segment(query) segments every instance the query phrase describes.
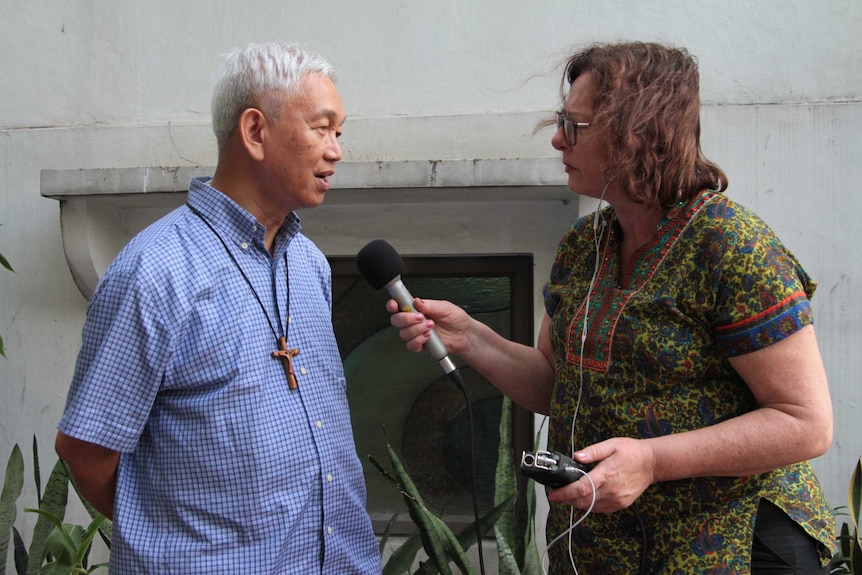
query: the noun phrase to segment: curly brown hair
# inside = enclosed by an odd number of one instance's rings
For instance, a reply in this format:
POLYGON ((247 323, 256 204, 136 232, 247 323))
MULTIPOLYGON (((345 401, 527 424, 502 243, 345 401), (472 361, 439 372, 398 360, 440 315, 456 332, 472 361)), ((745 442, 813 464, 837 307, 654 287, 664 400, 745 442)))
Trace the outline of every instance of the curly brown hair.
POLYGON ((595 90, 593 126, 607 135, 612 155, 604 169, 606 180, 618 182, 629 197, 644 204, 666 208, 705 189, 726 190, 728 180, 722 169, 704 157, 700 144, 700 121, 699 74, 696 60, 684 49, 669 47, 654 43, 596 44, 569 57, 561 84, 563 100, 575 78, 585 73, 592 73, 595 90))

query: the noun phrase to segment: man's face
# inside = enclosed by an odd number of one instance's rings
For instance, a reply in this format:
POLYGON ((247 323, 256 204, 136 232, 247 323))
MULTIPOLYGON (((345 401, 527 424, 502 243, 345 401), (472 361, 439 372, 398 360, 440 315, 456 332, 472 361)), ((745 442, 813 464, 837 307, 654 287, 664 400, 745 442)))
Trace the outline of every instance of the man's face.
POLYGON ((308 74, 301 81, 300 94, 284 97, 281 116, 277 121, 268 120, 268 136, 264 141, 263 171, 261 184, 266 191, 267 198, 276 206, 287 211, 318 206, 323 202, 325 193, 330 187, 329 177, 335 172, 335 165, 343 156, 337 139, 341 134, 345 115, 338 92, 330 79, 320 74, 308 74))

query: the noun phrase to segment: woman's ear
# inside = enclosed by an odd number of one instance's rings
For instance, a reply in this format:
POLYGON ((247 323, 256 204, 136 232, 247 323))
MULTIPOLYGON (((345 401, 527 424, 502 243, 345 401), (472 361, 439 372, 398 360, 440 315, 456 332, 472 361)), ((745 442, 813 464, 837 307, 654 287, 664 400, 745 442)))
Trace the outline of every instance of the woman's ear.
POLYGON ((264 156, 264 150, 263 148, 268 121, 265 115, 259 110, 255 108, 247 108, 242 113, 239 120, 238 125, 239 136, 243 146, 246 150, 251 158, 258 161, 262 160, 264 156))

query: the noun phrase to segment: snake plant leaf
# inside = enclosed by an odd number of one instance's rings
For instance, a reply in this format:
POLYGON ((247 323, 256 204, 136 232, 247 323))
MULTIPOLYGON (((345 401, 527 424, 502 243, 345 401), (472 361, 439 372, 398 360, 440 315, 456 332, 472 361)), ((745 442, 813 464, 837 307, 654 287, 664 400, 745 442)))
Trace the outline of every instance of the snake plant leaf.
MULTIPOLYGON (((526 500, 527 508, 527 517, 526 526, 524 534, 524 562, 522 566, 522 575, 542 575, 544 571, 541 564, 541 556, 539 552, 535 537, 535 531, 534 527, 536 510, 536 482, 530 478, 527 482, 526 500)), ((543 417, 534 438, 533 451, 537 451, 541 443, 541 437, 543 429, 548 420, 548 417, 543 417)))
POLYGON ((62 526, 62 521, 64 517, 68 498, 69 477, 62 461, 58 460, 53 469, 48 479, 43 497, 38 510, 33 511, 40 514, 34 527, 30 548, 27 575, 39 575, 40 566, 45 556, 45 545, 51 533, 57 522, 62 526))
MULTIPOLYGON (((494 499, 495 505, 516 495, 517 491, 517 484, 516 477, 513 471, 515 464, 512 454, 511 434, 512 404, 511 400, 504 396, 501 409, 501 420, 499 426, 500 438, 498 448, 494 499)), ((494 526, 495 536, 498 542, 498 550, 504 550, 514 556, 517 552, 516 531, 516 511, 513 507, 511 512, 502 516, 494 526), (499 545, 502 539, 502 547, 499 545)))
POLYGON ((399 514, 396 512, 390 519, 381 537, 379 544, 379 550, 381 554, 384 552, 386 544, 391 534, 392 529, 396 521, 399 514))
POLYGON ((382 571, 382 575, 401 575, 409 573, 418 552, 422 547, 422 541, 420 533, 418 531, 409 537, 392 553, 382 571))
POLYGON ((14 272, 14 270, 5 257, 1 254, 0 255, 0 265, 3 265, 2 266, 10 271, 14 272))
POLYGON ((106 517, 99 515, 91 521, 90 525, 83 532, 79 546, 77 560, 80 565, 86 565, 88 555, 95 537, 100 531, 102 524, 108 521, 106 517))
POLYGON ((17 501, 23 489, 24 475, 24 468, 23 457, 17 443, 13 448, 7 463, 3 487, 0 493, 0 528, 2 532, 0 536, 0 564, 5 567, 8 554, 10 536, 17 514, 17 501))
POLYGON ((72 550, 76 549, 76 542, 71 532, 65 529, 61 519, 52 513, 43 509, 37 509, 25 508, 25 511, 39 514, 39 520, 45 519, 44 523, 51 526, 51 529, 35 550, 31 543, 30 556, 28 563, 28 574, 40 575, 42 571, 42 565, 50 554, 58 560, 62 557, 63 564, 70 563, 72 555, 72 550))
MULTIPOLYGON (((479 519, 479 529, 482 534, 486 533, 492 529, 496 522, 513 508, 517 495, 513 495, 499 504, 485 515, 479 519)), ((473 523, 466 527, 457 535, 457 539, 460 545, 466 550, 477 542, 477 534, 475 524, 473 523)))
POLYGON ((442 575, 452 575, 449 565, 450 560, 454 561, 465 575, 472 575, 472 569, 464 551, 451 530, 443 521, 427 508, 418 490, 404 468, 391 445, 387 444, 393 470, 400 483, 409 514, 419 528, 424 548, 430 559, 442 575))
POLYGON ((24 575, 27 569, 28 559, 27 549, 18 529, 13 527, 14 545, 14 561, 16 573, 18 575, 24 575))
MULTIPOLYGON (((417 532, 404 541, 392 554, 388 559, 383 569, 383 575, 399 575, 409 572, 414 562, 418 551, 423 548, 421 533, 417 532)), ((512 508, 516 496, 512 496, 493 509, 480 519, 480 529, 483 533, 488 531, 501 516, 512 508)), ((461 547, 466 550, 476 542, 476 533, 475 524, 471 524, 458 534, 456 538, 461 547)), ((437 573, 436 566, 433 562, 427 562, 419 569, 418 573, 437 573)), ((379 463, 374 461, 375 465, 379 470, 384 471, 379 463)), ((370 455, 369 459, 374 459, 370 455)))
MULTIPOLYGON (((499 519, 513 508, 517 496, 513 496, 497 505, 496 507, 480 518, 479 529, 483 534, 489 531, 499 519)), ((477 532, 475 527, 475 523, 471 523, 460 532, 456 537, 457 541, 464 550, 468 549, 476 543, 477 539, 477 532)), ((426 564, 417 571, 417 575, 432 574, 437 573, 431 565, 426 564)))
POLYGON ((862 574, 862 533, 860 533, 860 526, 862 526, 862 456, 857 463, 850 484, 848 497, 849 505, 849 514, 854 526, 854 530, 853 537, 850 542, 849 559, 852 573, 858 573, 862 574))
POLYGON ((522 575, 516 559, 515 554, 507 542, 507 538, 500 533, 496 533, 498 531, 495 527, 495 534, 497 535, 498 563, 498 575, 522 575))
POLYGON ((526 492, 527 518, 524 533, 524 558, 522 568, 522 575, 542 575, 543 571, 541 564, 541 558, 536 541, 535 534, 536 496, 536 488, 534 480, 531 479, 527 481, 526 492))
POLYGON ((83 528, 77 525, 62 524, 58 522, 56 527, 51 533, 45 546, 45 557, 50 557, 54 558, 50 565, 60 565, 69 568, 77 566, 77 551, 81 545, 81 541, 83 537, 83 528))
POLYGON ((32 446, 34 477, 35 486, 37 491, 37 501, 42 501, 41 476, 41 467, 39 461, 37 437, 34 433, 32 446))
POLYGON ((859 530, 862 525, 862 456, 856 464, 850 484, 848 497, 849 505, 849 514, 854 525, 855 529, 857 545, 862 547, 862 541, 859 530))
POLYGON ((400 488, 399 480, 395 477, 387 470, 372 456, 368 454, 368 458, 371 464, 380 472, 383 477, 387 479, 400 488))

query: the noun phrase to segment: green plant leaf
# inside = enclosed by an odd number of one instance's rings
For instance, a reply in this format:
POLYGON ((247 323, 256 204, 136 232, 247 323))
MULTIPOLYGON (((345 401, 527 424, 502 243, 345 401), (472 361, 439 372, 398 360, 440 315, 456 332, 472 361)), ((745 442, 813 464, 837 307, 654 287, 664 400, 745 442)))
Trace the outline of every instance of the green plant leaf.
POLYGON ((444 522, 426 507, 418 490, 404 468, 391 445, 387 444, 388 449, 395 476, 398 478, 409 513, 414 522, 419 527, 424 549, 436 568, 444 575, 451 575, 449 564, 450 559, 454 560, 464 574, 472 575, 472 570, 466 555, 452 532, 444 522))
POLYGON ((401 575, 407 572, 408 574, 418 552, 422 547, 422 542, 420 534, 416 532, 409 537, 392 553, 382 571, 382 575, 401 575))
POLYGON ((41 566, 46 557, 45 545, 53 529, 59 521, 62 530, 62 521, 64 517, 68 498, 69 477, 66 472, 66 466, 58 459, 48 479, 43 497, 38 510, 33 511, 40 514, 34 527, 30 548, 27 575, 38 575, 41 566))
POLYGON ((13 527, 14 545, 14 560, 16 572, 17 575, 25 575, 27 570, 28 558, 27 549, 22 537, 17 529, 13 527))
MULTIPOLYGON (((502 502, 486 514, 480 518, 479 527, 480 532, 484 534, 489 531, 502 516, 512 509, 516 500, 514 495, 507 500, 502 502)), ((456 537, 457 543, 465 550, 469 548, 475 544, 477 540, 477 533, 474 522, 463 529, 456 537)), ((416 573, 436 573, 433 566, 429 563, 420 568, 416 573)), ((421 540, 417 534, 410 538, 416 537, 417 541, 413 555, 414 557, 421 545, 421 540)), ((409 539, 402 547, 410 543, 409 539)), ((413 557, 410 562, 408 566, 412 564, 413 557)))
POLYGON ((396 512, 391 518, 388 523, 381 537, 379 544, 379 552, 382 554, 385 548, 385 546, 391 534, 392 529, 398 517, 399 513, 396 512))
POLYGON ((10 271, 14 272, 14 270, 5 257, 1 254, 0 255, 0 266, 4 267, 10 271))
POLYGON ((52 530, 45 547, 45 556, 54 558, 51 564, 61 565, 67 567, 74 567, 78 566, 78 562, 77 558, 83 535, 83 528, 78 525, 73 525, 60 523, 60 526, 52 530))
MULTIPOLYGON (((516 500, 516 495, 512 495, 509 499, 503 501, 479 520, 479 530, 483 534, 491 530, 499 519, 512 509, 516 500)), ((474 522, 463 529, 457 536, 457 540, 463 549, 467 549, 477 543, 477 534, 474 522)))
MULTIPOLYGON (((495 490, 494 497, 495 505, 517 494, 517 483, 514 471, 515 465, 512 454, 511 434, 512 404, 511 400, 504 396, 501 408, 501 419, 499 427, 500 440, 498 445, 497 464, 495 475, 495 490)), ((498 554, 504 552, 513 558, 517 556, 518 546, 516 536, 517 528, 516 509, 513 507, 511 512, 503 515, 494 525, 495 538, 498 544, 498 554)), ((506 575, 507 571, 502 571, 509 562, 501 557, 501 575, 506 575)))
POLYGON ((39 514, 40 519, 44 518, 46 523, 51 525, 52 527, 47 536, 40 543, 38 548, 41 554, 37 556, 34 552, 33 546, 31 543, 30 558, 28 569, 28 573, 31 572, 37 575, 40 573, 40 568, 49 552, 53 555, 62 555, 62 550, 69 550, 74 551, 76 548, 76 544, 70 533, 68 533, 64 527, 61 519, 54 514, 43 509, 25 508, 25 511, 39 514), (35 564, 32 559, 39 556, 40 560, 35 564), (60 538, 59 545, 57 539, 60 538))
POLYGON ((372 456, 368 454, 368 458, 371 464, 380 472, 382 476, 390 481, 400 489, 401 487, 399 482, 397 478, 395 477, 387 470, 372 456))
MULTIPOLYGON (((535 539, 536 487, 535 480, 528 480, 526 489, 527 513, 528 518, 524 538, 525 542, 524 551, 524 563, 522 566, 522 575, 542 575, 543 571, 540 554, 535 539)), ((548 421, 548 416, 542 418, 541 422, 538 429, 535 434, 533 446, 533 452, 537 451, 541 443, 541 435, 544 427, 548 421)))
POLYGON ((850 573, 858 574, 862 573, 862 549, 858 545, 852 550, 849 562, 850 568, 850 573))
POLYGON ((34 433, 32 446, 34 475, 34 480, 37 493, 37 501, 42 502, 41 477, 41 468, 39 460, 37 439, 34 433))
POLYGON ((497 536, 498 562, 498 575, 521 575, 520 569, 517 563, 514 551, 509 546, 505 536, 497 532, 497 528, 495 526, 495 533, 497 536))
MULTIPOLYGON (((81 537, 78 543, 78 547, 76 559, 76 565, 84 568, 87 564, 87 559, 94 539, 99 532, 101 524, 108 520, 103 516, 100 515, 91 521, 90 525, 81 533, 81 537)), ((74 526, 80 529, 80 526, 74 526)))
POLYGON ((5 568, 7 558, 11 531, 17 515, 17 501, 23 489, 23 479, 24 469, 23 458, 19 446, 15 444, 10 455, 6 468, 3 487, 0 493, 0 528, 2 532, 0 536, 0 563, 5 568))
POLYGON ((860 533, 859 529, 862 524, 862 456, 856 465, 851 479, 848 496, 849 506, 848 511, 854 527, 856 542, 856 547, 862 547, 862 539, 860 539, 860 533))

